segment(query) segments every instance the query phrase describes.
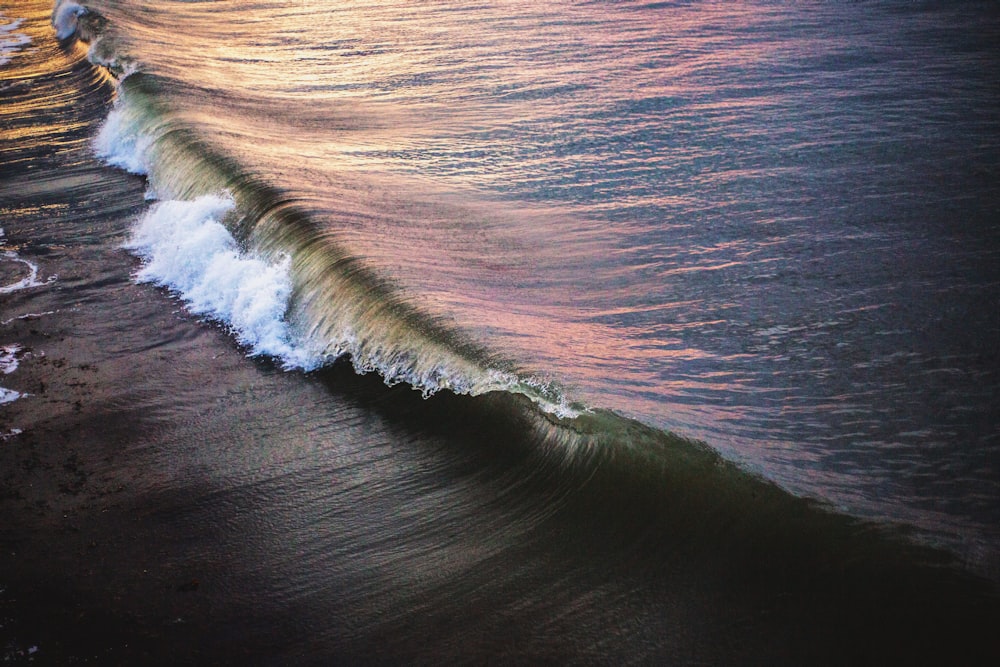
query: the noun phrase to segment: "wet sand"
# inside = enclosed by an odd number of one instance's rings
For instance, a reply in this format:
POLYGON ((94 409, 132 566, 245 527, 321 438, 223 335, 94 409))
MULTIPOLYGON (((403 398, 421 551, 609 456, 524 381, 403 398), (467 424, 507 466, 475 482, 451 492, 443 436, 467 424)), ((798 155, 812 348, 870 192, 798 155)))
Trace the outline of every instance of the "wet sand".
POLYGON ((0 657, 7 663, 58 664, 148 664, 197 654, 197 646, 186 638, 187 619, 206 618, 207 610, 194 578, 204 575, 159 546, 170 534, 156 517, 164 506, 150 491, 158 473, 150 474, 143 452, 156 445, 156 429, 145 429, 142 399, 180 367, 211 369, 211 364, 241 364, 245 360, 220 331, 198 325, 170 304, 167 296, 129 280, 136 261, 118 247, 132 219, 145 206, 143 181, 98 164, 90 155, 89 135, 111 104, 111 89, 75 51, 64 52, 45 40, 51 3, 37 3, 36 13, 21 27, 35 42, 29 59, 16 57, 5 68, 3 125, 7 138, 0 163, 0 214, 7 247, 38 267, 42 285, 0 295, 0 345, 16 345, 17 370, 0 377, 0 385, 23 395, 0 408, 0 657), (151 330, 173 340, 155 355, 142 352, 163 342, 147 339, 151 330), (92 95, 77 98, 77 87, 90 87, 92 95), (77 122, 66 122, 69 108, 77 122))
POLYGON ((2 341, 19 345, 17 370, 3 378, 3 385, 25 395, 0 409, 0 480, 0 617, 0 648, 5 659, 63 665, 95 659, 99 662, 146 664, 152 652, 169 657, 177 620, 199 614, 191 573, 175 558, 163 559, 148 539, 159 532, 158 521, 145 519, 161 508, 148 505, 149 473, 142 470, 142 449, 155 444, 154 432, 144 430, 140 397, 180 364, 207 367, 219 354, 239 364, 239 354, 220 333, 194 325, 151 290, 132 285, 128 277, 134 261, 108 241, 121 237, 132 216, 144 205, 142 181, 121 175, 111 176, 121 214, 108 218, 105 204, 71 234, 60 234, 60 216, 86 220, 80 196, 91 179, 109 180, 108 170, 85 162, 68 178, 58 160, 51 171, 4 179, 0 188, 3 209, 19 208, 22 213, 5 217, 9 241, 20 245, 20 254, 38 264, 44 277, 58 276, 52 283, 0 297, 2 341), (138 339, 151 329, 183 338, 178 328, 189 327, 196 339, 158 355, 141 354, 141 348, 155 343, 138 339))

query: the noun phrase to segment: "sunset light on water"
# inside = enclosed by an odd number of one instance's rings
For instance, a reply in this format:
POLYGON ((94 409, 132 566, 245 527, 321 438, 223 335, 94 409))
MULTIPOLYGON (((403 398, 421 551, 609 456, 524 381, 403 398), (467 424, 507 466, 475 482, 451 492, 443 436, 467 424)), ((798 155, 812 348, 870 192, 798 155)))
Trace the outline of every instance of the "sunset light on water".
POLYGON ((0 344, 10 358, 0 413, 1 538, 0 611, 4 659, 159 664, 483 663, 950 664, 1000 657, 995 639, 1000 521, 1000 302, 1000 103, 995 83, 1000 17, 987 3, 557 2, 17 1, 0 9, 0 222, 3 257, 0 344))

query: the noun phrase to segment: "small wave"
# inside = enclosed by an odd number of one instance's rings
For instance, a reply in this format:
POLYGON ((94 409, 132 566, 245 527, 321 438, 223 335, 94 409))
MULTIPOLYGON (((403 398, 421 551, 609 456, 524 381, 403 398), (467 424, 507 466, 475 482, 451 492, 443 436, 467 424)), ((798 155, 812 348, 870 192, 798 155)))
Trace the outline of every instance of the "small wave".
POLYGON ((53 10, 51 22, 56 31, 56 37, 60 40, 65 40, 71 38, 77 33, 79 18, 87 12, 86 8, 71 0, 58 0, 53 10))

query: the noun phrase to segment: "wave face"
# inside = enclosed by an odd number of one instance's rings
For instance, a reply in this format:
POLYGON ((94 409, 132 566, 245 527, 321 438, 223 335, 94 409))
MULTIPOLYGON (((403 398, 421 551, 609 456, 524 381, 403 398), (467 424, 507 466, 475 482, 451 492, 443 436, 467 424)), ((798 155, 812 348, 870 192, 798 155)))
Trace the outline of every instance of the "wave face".
POLYGON ((312 370, 346 356, 360 373, 377 372, 390 385, 404 381, 428 396, 442 389, 474 395, 496 390, 525 394, 544 409, 562 418, 577 414, 557 389, 528 375, 519 375, 404 299, 392 286, 323 230, 301 204, 203 141, 173 118, 157 95, 162 82, 141 72, 125 78, 116 105, 95 139, 95 151, 110 164, 150 179, 151 197, 165 199, 144 216, 128 246, 148 261, 138 278, 175 289, 196 313, 207 315, 228 325, 253 354, 277 356, 286 367, 312 370), (239 244, 222 223, 223 219, 240 238, 239 244))
POLYGON ((996 395, 1000 382, 991 336, 999 327, 988 295, 997 283, 999 232, 991 208, 1000 134, 995 91, 983 65, 992 28, 929 36, 925 20, 956 27, 982 22, 971 7, 939 8, 933 19, 903 7, 850 9, 822 5, 817 15, 737 3, 728 9, 643 3, 472 7, 442 1, 417 12, 406 3, 144 3, 57 3, 52 19, 60 36, 76 31, 89 41, 91 59, 122 75, 117 102, 94 145, 107 162, 148 178, 153 205, 130 244, 148 261, 140 276, 175 290, 196 312, 224 322, 250 352, 273 355, 290 368, 315 369, 347 356, 358 371, 409 384, 426 395, 445 389, 474 396, 497 391, 524 395, 557 421, 600 407, 664 433, 682 432, 799 495, 816 498, 859 516, 915 524, 934 542, 950 544, 971 561, 995 558, 1000 520, 996 395))

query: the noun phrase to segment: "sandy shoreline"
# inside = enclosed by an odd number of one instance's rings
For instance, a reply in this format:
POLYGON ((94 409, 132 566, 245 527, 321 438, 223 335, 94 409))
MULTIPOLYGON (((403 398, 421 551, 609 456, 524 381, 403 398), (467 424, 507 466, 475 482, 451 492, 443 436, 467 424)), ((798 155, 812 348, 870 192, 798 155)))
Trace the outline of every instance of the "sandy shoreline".
MULTIPOLYGON (((162 320, 159 329, 173 332, 185 317, 174 314, 162 295, 130 283, 131 259, 105 240, 121 236, 133 214, 144 205, 142 181, 115 174, 95 164, 77 169, 87 175, 119 181, 122 216, 96 220, 87 228, 90 238, 69 234, 65 241, 38 233, 47 225, 58 227, 58 217, 29 211, 81 210, 73 180, 32 176, 36 188, 29 200, 17 202, 27 213, 10 225, 8 237, 24 245, 20 253, 38 263, 45 277, 57 276, 50 284, 1 296, 4 324, 0 329, 3 344, 17 344, 18 369, 3 378, 3 385, 23 395, 0 409, 0 432, 8 434, 0 443, 0 513, 5 519, 0 530, 0 613, 4 618, 0 643, 4 658, 58 664, 93 658, 148 662, 165 619, 187 617, 194 596, 174 591, 186 582, 187 573, 165 562, 138 569, 141 558, 124 558, 143 538, 135 532, 136 518, 155 510, 146 504, 132 451, 143 446, 142 417, 132 405, 137 375, 148 378, 167 375, 181 356, 198 356, 184 363, 210 363, 214 355, 235 353, 220 335, 176 351, 178 360, 145 355, 122 355, 108 345, 129 343, 126 332, 162 320), (130 312, 136 320, 108 320, 107 313, 130 312), (142 610, 130 609, 129 600, 143 600, 142 610)), ((0 199, 7 208, 27 189, 19 178, 0 184, 0 199)), ((156 532, 155 520, 145 530, 156 532)))
MULTIPOLYGON (((35 191, 26 215, 10 228, 9 239, 24 243, 21 253, 39 264, 44 277, 58 276, 49 284, 0 297, 0 343, 19 345, 17 370, 2 378, 3 385, 24 395, 0 408, 0 432, 9 434, 0 442, 0 647, 4 660, 37 664, 161 664, 231 662, 251 664, 239 651, 261 651, 261 644, 242 637, 268 637, 251 619, 236 631, 240 641, 225 641, 225 625, 213 621, 213 605, 241 606, 218 587, 231 563, 213 548, 214 535, 187 521, 200 494, 212 494, 205 481, 186 469, 199 464, 185 456, 191 449, 219 444, 213 433, 193 438, 163 413, 172 403, 195 412, 207 396, 222 402, 233 386, 251 386, 267 366, 249 362, 224 331, 197 321, 161 290, 131 282, 136 260, 118 247, 130 223, 145 206, 143 181, 90 162, 75 168, 113 184, 119 215, 107 216, 107 207, 95 201, 96 217, 88 222, 73 179, 41 178, 51 189, 35 191), (83 221, 86 233, 58 238, 60 219, 44 212, 64 208, 83 221)), ((0 201, 7 207, 24 182, 16 179, 0 183, 0 201)))
POLYGON ((0 294, 0 345, 15 347, 16 369, 0 378, 0 385, 22 395, 0 407, 0 640, 0 655, 7 663, 70 664, 95 660, 101 664, 149 664, 197 653, 197 643, 184 640, 192 626, 177 619, 197 619, 201 613, 194 572, 175 554, 156 553, 157 534, 170 534, 155 517, 165 506, 149 492, 156 479, 143 472, 141 452, 155 443, 155 430, 144 428, 141 398, 183 363, 203 368, 222 359, 237 363, 244 361, 221 332, 200 326, 170 305, 167 296, 129 280, 136 261, 118 247, 135 215, 144 208, 144 181, 101 165, 91 156, 88 135, 108 110, 111 89, 81 99, 72 94, 75 81, 92 88, 93 70, 74 53, 62 53, 48 38, 47 14, 52 3, 38 3, 38 13, 21 26, 40 50, 25 58, 16 57, 4 68, 6 109, 18 114, 4 123, 23 138, 0 158, 0 211, 6 246, 39 268, 40 285, 0 294), (159 355, 142 352, 164 341, 145 340, 151 327, 176 340, 159 355), (52 122, 71 106, 79 124, 52 122), (187 650, 171 645, 179 639, 187 650))

